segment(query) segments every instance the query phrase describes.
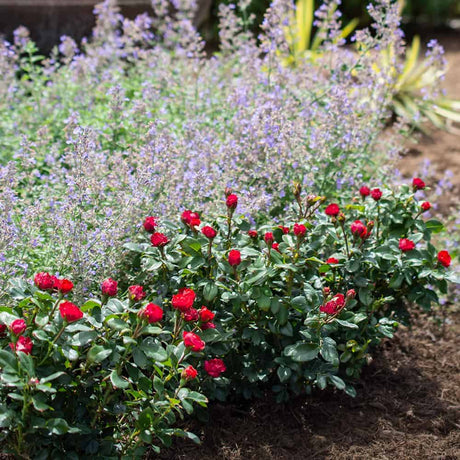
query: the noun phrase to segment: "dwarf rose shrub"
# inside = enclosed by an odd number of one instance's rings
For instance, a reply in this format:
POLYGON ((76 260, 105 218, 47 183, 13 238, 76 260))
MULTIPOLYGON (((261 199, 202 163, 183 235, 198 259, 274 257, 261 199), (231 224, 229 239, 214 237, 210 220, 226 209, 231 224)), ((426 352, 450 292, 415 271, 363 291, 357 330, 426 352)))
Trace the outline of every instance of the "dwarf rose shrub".
MULTIPOLYGON (((63 297, 72 290, 63 291, 56 287, 56 280, 47 273, 39 273, 35 278, 36 287, 21 280, 13 281, 8 306, 0 307, 0 436, 3 452, 11 452, 22 456, 31 455, 35 458, 59 458, 64 454, 73 458, 91 455, 107 458, 123 455, 139 457, 150 447, 157 451, 164 445, 169 446, 174 435, 198 441, 196 436, 180 428, 177 423, 197 405, 206 406, 207 398, 202 394, 198 383, 218 376, 222 371, 215 362, 203 360, 204 341, 192 331, 191 323, 179 322, 174 310, 166 308, 167 299, 146 294, 141 286, 131 286, 124 297, 116 298, 117 284, 112 278, 102 282, 101 298, 93 298, 78 306, 63 297)), ((208 312, 205 321, 210 319, 208 312)))
POLYGON ((225 379, 205 382, 204 392, 222 400, 229 394, 260 395, 267 387, 276 392, 279 401, 285 400, 291 395, 330 385, 354 395, 353 383, 375 347, 386 337, 391 338, 399 323, 407 323, 412 305, 416 304, 429 311, 432 304, 439 302, 438 293, 447 293, 447 282, 455 279, 448 268, 451 260, 447 251, 436 251, 431 236, 444 228, 436 219, 424 219, 425 208, 414 196, 419 186, 366 190, 357 191, 351 200, 328 204, 324 196, 301 196, 301 187, 296 185, 297 214, 277 225, 264 225, 255 229, 226 199, 227 216, 209 220, 203 215, 196 215, 196 225, 182 215, 183 226, 160 220, 159 230, 166 233, 170 241, 160 250, 147 241, 127 244, 129 251, 140 254, 131 270, 133 279, 170 298, 182 324, 192 324, 206 343, 206 352, 222 359, 226 366, 225 379), (187 292, 193 292, 193 300, 187 301, 187 292), (199 312, 194 305, 202 305, 199 312))

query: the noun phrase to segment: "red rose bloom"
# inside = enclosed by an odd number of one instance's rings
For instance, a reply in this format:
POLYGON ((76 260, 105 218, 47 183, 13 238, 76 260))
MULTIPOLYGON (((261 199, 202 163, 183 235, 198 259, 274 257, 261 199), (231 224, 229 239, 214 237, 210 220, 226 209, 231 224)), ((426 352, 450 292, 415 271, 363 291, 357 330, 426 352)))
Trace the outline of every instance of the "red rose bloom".
POLYGON ((108 278, 102 283, 101 288, 102 294, 106 296, 111 297, 116 296, 118 291, 118 286, 117 281, 114 280, 110 278, 108 278))
POLYGON ((224 363, 221 359, 216 358, 214 359, 208 360, 204 362, 204 368, 207 373, 212 377, 215 378, 219 377, 222 373, 226 371, 226 367, 224 363))
POLYGON ((74 286, 72 282, 70 280, 66 279, 58 279, 56 283, 55 284, 55 288, 60 292, 63 294, 67 294, 68 293, 72 290, 74 286))
POLYGON ((188 322, 197 321, 199 318, 199 312, 195 308, 191 308, 189 309, 183 313, 184 320, 188 322))
POLYGON ((71 323, 80 320, 83 316, 83 312, 74 304, 70 302, 62 302, 59 307, 60 313, 65 322, 71 323))
POLYGON ((133 285, 128 288, 128 296, 130 300, 138 302, 139 301, 146 297, 146 293, 144 291, 142 286, 138 285, 133 285))
POLYGON ((278 228, 282 230, 283 234, 289 234, 290 229, 288 228, 290 227, 286 227, 282 225, 279 225, 278 228))
POLYGON ((250 230, 249 229, 248 234, 251 238, 257 238, 258 234, 259 233, 255 230, 250 230))
POLYGON ((241 255, 240 251, 236 250, 231 250, 228 257, 228 261, 230 265, 234 267, 239 265, 241 262, 241 255))
POLYGON ((143 225, 144 229, 149 233, 155 233, 155 230, 158 225, 158 224, 155 217, 150 216, 145 219, 143 225))
POLYGON ((415 247, 415 243, 412 241, 406 238, 401 238, 399 241, 399 247, 403 252, 407 252, 413 250, 415 247))
POLYGON ((28 337, 20 336, 17 341, 16 344, 12 343, 9 344, 10 348, 14 351, 18 352, 22 352, 29 355, 32 352, 33 344, 32 340, 28 337))
POLYGON ((205 322, 207 323, 202 323, 200 327, 201 327, 202 330, 213 329, 217 328, 213 322, 205 322))
POLYGON ((294 228, 293 229, 294 233, 297 237, 301 237, 305 236, 307 230, 304 224, 297 224, 294 224, 294 228))
POLYGON ((272 244, 272 249, 273 249, 280 253, 279 247, 279 243, 276 243, 276 242, 272 244))
POLYGON ((162 247, 163 247, 170 242, 168 241, 170 241, 168 237, 162 233, 158 232, 152 234, 151 239, 152 246, 161 248, 162 247))
POLYGON ((334 203, 328 205, 325 210, 325 214, 329 216, 336 216, 340 213, 340 209, 338 205, 334 203))
POLYGON ((268 246, 270 246, 272 245, 274 240, 273 233, 271 232, 266 232, 264 236, 264 240, 268 246))
POLYGON ((184 345, 188 348, 192 348, 190 349, 195 352, 199 352, 203 350, 205 348, 205 344, 203 340, 197 335, 192 332, 188 332, 184 331, 183 334, 184 345))
POLYGON ((215 316, 215 314, 206 307, 204 306, 203 305, 199 312, 199 315, 201 322, 205 323, 213 320, 215 316))
POLYGON ((339 262, 339 260, 333 257, 331 257, 326 260, 326 264, 330 264, 328 265, 334 264, 338 264, 339 262))
POLYGON ((320 307, 320 311, 325 313, 329 315, 332 315, 337 313, 344 307, 345 303, 345 296, 342 294, 336 294, 332 299, 320 307))
POLYGON ((378 201, 380 200, 382 196, 382 191, 378 188, 376 188, 372 190, 371 193, 372 198, 376 201, 378 201))
POLYGON ((451 257, 448 251, 444 250, 443 250, 439 252, 437 256, 438 261, 446 268, 450 266, 451 262, 451 257))
POLYGON ((54 288, 56 277, 53 276, 48 273, 44 272, 40 272, 35 275, 34 280, 35 285, 41 290, 50 290, 54 288))
POLYGON ((201 231, 205 237, 206 236, 209 239, 213 239, 216 237, 217 233, 217 231, 213 228, 210 226, 204 226, 201 230, 201 231))
POLYGON ((238 198, 237 195, 233 194, 229 194, 226 199, 226 205, 229 209, 234 210, 237 206, 238 202, 238 198))
POLYGON ((189 224, 191 228, 193 228, 199 226, 201 224, 201 220, 198 218, 193 218, 190 222, 190 224, 189 224))
POLYGON ((364 198, 370 195, 371 193, 371 192, 370 188, 366 186, 362 186, 359 191, 360 195, 364 198))
POLYGON ((182 371, 181 377, 186 380, 192 380, 196 378, 198 374, 197 370, 191 365, 190 365, 182 371))
POLYGON ((429 210, 432 207, 430 202, 424 202, 421 204, 421 208, 424 212, 429 210))
POLYGON ((185 312, 191 308, 192 308, 196 296, 195 292, 191 289, 183 288, 178 291, 178 293, 172 297, 172 307, 182 312, 185 312))
POLYGON ((412 182, 413 191, 422 190, 426 187, 426 185, 423 180, 422 180, 419 178, 414 178, 412 182))
POLYGON ((367 232, 367 228, 360 220, 356 220, 351 225, 351 230, 352 234, 359 237, 364 239, 366 236, 367 232))
POLYGON ((155 304, 151 303, 150 303, 142 310, 140 316, 148 321, 149 324, 155 323, 160 321, 163 317, 163 309, 159 306, 155 304))
POLYGON ((17 319, 12 322, 9 327, 12 333, 19 336, 21 334, 26 330, 27 326, 24 320, 22 319, 17 319))
POLYGON ((182 222, 187 225, 191 225, 192 221, 195 219, 200 219, 199 214, 190 210, 186 210, 182 213, 181 218, 182 222))

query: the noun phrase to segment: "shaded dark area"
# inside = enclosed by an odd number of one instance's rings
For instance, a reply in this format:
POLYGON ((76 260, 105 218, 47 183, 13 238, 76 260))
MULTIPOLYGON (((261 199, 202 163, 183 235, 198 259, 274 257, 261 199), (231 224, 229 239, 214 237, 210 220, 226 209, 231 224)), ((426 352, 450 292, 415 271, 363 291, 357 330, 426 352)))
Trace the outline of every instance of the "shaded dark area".
MULTIPOLYGON (((0 6, 0 34, 11 42, 14 30, 21 25, 27 27, 30 31, 32 39, 36 42, 38 47, 43 53, 48 54, 54 45, 59 44, 61 35, 69 35, 79 43, 83 37, 90 37, 95 24, 94 7, 85 5, 83 6, 35 6, 31 7, 17 6, 0 6)), ((150 15, 154 15, 152 8, 145 4, 123 6, 120 11, 125 17, 133 19, 139 14, 146 12, 150 15)))
POLYGON ((310 397, 299 398, 284 406, 279 406, 269 399, 242 406, 211 404, 209 423, 205 427, 199 424, 189 427, 204 440, 200 447, 184 441, 177 441, 174 447, 162 455, 162 460, 183 459, 193 460, 230 459, 234 460, 253 459, 387 459, 391 457, 401 459, 435 459, 454 460, 460 457, 460 383, 459 326, 460 314, 452 315, 443 338, 440 329, 430 318, 423 316, 415 318, 412 330, 401 328, 394 340, 385 342, 375 354, 376 358, 365 370, 357 386, 358 396, 354 399, 342 393, 329 391, 319 392, 310 397))

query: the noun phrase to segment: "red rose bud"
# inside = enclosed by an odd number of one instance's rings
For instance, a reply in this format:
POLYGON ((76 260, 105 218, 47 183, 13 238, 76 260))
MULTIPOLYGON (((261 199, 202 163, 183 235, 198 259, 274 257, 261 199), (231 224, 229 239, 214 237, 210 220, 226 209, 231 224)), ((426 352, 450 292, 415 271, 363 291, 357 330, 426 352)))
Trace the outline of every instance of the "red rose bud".
POLYGON ((155 233, 151 235, 151 242, 152 246, 160 248, 164 247, 170 241, 168 237, 162 233, 158 232, 155 233))
POLYGON ((184 320, 187 322, 191 322, 196 321, 199 319, 199 312, 195 308, 191 308, 189 309, 183 313, 184 320))
POLYGON ((4 336, 6 334, 7 326, 3 324, 0 324, 0 337, 4 336))
POLYGON ((110 278, 109 278, 102 282, 101 289, 103 295, 110 297, 116 296, 118 291, 118 282, 110 278))
POLYGON ((188 381, 196 378, 198 374, 197 370, 191 365, 190 365, 182 371, 181 376, 184 379, 188 381))
POLYGON ((72 290, 74 286, 72 282, 70 280, 66 279, 58 279, 55 285, 56 289, 63 294, 67 294, 68 293, 72 290))
POLYGON ((325 214, 329 216, 336 216, 340 213, 340 209, 338 205, 334 203, 328 205, 325 210, 325 214))
POLYGON ((444 250, 443 250, 438 253, 437 258, 439 262, 442 265, 447 268, 448 267, 451 265, 451 257, 448 251, 444 250))
POLYGON ((211 377, 215 378, 219 377, 222 373, 226 371, 226 367, 224 363, 221 359, 216 358, 214 359, 208 360, 204 362, 204 368, 205 370, 211 377))
POLYGON ((364 239, 366 236, 367 232, 367 228, 360 220, 356 220, 352 225, 351 223, 351 231, 353 235, 364 239))
POLYGON ((326 260, 326 264, 330 265, 334 264, 338 264, 339 262, 339 260, 333 257, 331 257, 326 260))
POLYGON ((412 182, 412 186, 414 191, 421 190, 425 189, 426 185, 424 181, 419 178, 414 178, 412 182))
POLYGON ((130 300, 137 302, 141 300, 146 297, 146 293, 144 291, 142 286, 138 285, 133 285, 128 288, 128 296, 130 300))
POLYGON ((248 236, 250 236, 252 238, 257 238, 258 234, 259 233, 255 230, 249 230, 248 232, 248 236))
POLYGON ((232 195, 233 190, 232 192, 232 188, 228 187, 226 187, 224 192, 226 197, 228 197, 231 193, 232 195))
POLYGON ((325 295, 326 297, 329 296, 329 295, 331 291, 332 290, 328 287, 324 287, 323 290, 324 297, 325 295))
POLYGON ((382 191, 378 188, 376 188, 372 190, 371 193, 372 198, 376 201, 378 201, 380 200, 382 196, 382 191))
POLYGON ((24 320, 22 319, 17 319, 12 322, 9 327, 12 333, 19 336, 20 335, 26 330, 27 326, 24 320))
POLYGON ((188 332, 184 331, 183 334, 183 339, 185 347, 190 349, 195 352, 199 352, 201 351, 205 348, 205 344, 203 340, 197 335, 192 332, 188 332))
POLYGON ((210 226, 204 226, 201 230, 202 234, 209 239, 213 239, 216 237, 217 233, 217 231, 213 228, 210 226))
POLYGON ((61 315, 64 320, 68 323, 72 323, 79 320, 83 317, 83 312, 74 304, 70 302, 64 302, 60 304, 59 309, 61 315))
POLYGON ((227 196, 226 201, 226 205, 230 210, 234 210, 237 206, 238 202, 238 198, 237 195, 233 194, 231 194, 227 196))
POLYGON ((190 223, 190 227, 193 228, 199 226, 201 224, 201 220, 198 218, 193 218, 190 223))
POLYGON ((155 304, 151 303, 149 303, 141 312, 140 316, 148 321, 149 324, 155 323, 161 321, 163 317, 163 309, 159 306, 155 304))
POLYGON ((183 288, 178 291, 178 293, 172 296, 172 304, 173 308, 178 310, 182 312, 185 312, 191 308, 192 308, 196 296, 195 292, 191 289, 183 288))
POLYGON ((143 225, 144 229, 149 233, 155 233, 155 230, 158 225, 158 224, 155 217, 150 216, 145 219, 143 225))
POLYGON ((35 275, 34 280, 35 285, 41 290, 49 290, 53 289, 55 284, 56 278, 48 273, 44 272, 40 272, 35 275))
POLYGON ((300 238, 304 237, 306 233, 307 229, 306 228, 303 224, 299 224, 295 223, 294 226, 293 230, 295 235, 300 238))
POLYGON ((290 227, 284 227, 286 226, 279 225, 278 228, 282 230, 283 234, 289 234, 290 229, 288 228, 290 227))
POLYGON ((14 343, 9 343, 10 348, 14 351, 18 352, 22 352, 29 355, 32 352, 33 344, 32 340, 28 337, 20 336, 17 341, 15 345, 14 343))
POLYGON ((271 247, 274 241, 273 233, 271 232, 266 232, 264 236, 264 241, 265 241, 267 245, 271 247))
POLYGON ((428 211, 432 207, 430 202, 424 202, 421 204, 421 208, 423 212, 428 211))
POLYGON ((360 195, 364 198, 363 199, 370 195, 371 193, 371 192, 370 188, 366 186, 362 186, 359 191, 360 195))
POLYGON ((272 244, 272 249, 273 249, 280 253, 279 247, 279 243, 276 243, 276 242, 272 244))
POLYGON ((412 241, 406 238, 401 238, 399 241, 399 247, 401 251, 406 252, 413 250, 415 247, 415 243, 412 241))
POLYGON ((201 329, 204 330, 211 329, 215 329, 216 327, 214 323, 212 322, 201 323, 201 329))
POLYGON ((347 291, 346 296, 347 299, 354 299, 356 296, 356 291, 353 289, 351 289, 347 291))
POLYGON ((205 323, 213 320, 215 316, 215 314, 206 307, 204 306, 203 305, 199 312, 199 315, 201 322, 205 323))
POLYGON ((228 261, 230 265, 234 267, 239 265, 241 262, 241 255, 240 251, 236 250, 231 250, 228 257, 228 261))

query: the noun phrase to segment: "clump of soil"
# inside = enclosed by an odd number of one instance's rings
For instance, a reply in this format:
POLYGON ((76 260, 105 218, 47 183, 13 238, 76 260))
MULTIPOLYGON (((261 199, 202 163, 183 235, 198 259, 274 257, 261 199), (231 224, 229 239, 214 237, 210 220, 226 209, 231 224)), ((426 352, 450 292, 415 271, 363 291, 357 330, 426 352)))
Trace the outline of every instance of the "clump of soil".
POLYGON ((203 445, 195 446, 189 441, 177 440, 173 448, 162 453, 162 459, 212 460, 281 459, 297 460, 312 459, 435 459, 452 460, 460 458, 460 330, 458 323, 459 313, 452 315, 444 336, 429 316, 416 317, 412 329, 401 328, 394 339, 385 341, 377 351, 375 360, 366 368, 357 384, 358 396, 353 399, 341 392, 325 391, 306 397, 299 398, 284 406, 277 405, 270 399, 247 404, 243 406, 210 404, 210 422, 205 426, 198 424, 189 428, 202 437, 203 445))

